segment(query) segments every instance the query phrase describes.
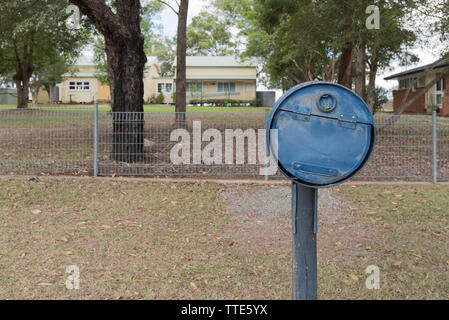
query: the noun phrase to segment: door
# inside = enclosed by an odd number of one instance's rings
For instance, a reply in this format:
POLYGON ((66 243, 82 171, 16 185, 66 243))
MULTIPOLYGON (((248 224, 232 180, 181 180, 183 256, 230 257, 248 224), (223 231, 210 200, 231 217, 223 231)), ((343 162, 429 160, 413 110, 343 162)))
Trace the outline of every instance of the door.
POLYGON ((256 97, 254 97, 254 93, 253 84, 249 83, 245 85, 245 100, 252 100, 256 97))

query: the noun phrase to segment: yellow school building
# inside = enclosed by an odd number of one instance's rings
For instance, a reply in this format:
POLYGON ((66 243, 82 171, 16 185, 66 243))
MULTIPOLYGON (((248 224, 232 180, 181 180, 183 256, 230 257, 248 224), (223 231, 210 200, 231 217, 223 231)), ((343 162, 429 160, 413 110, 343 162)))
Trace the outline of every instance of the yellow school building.
MULTIPOLYGON (((257 77, 257 61, 253 59, 242 61, 238 58, 233 56, 186 56, 187 101, 200 98, 205 99, 221 99, 252 100, 256 99, 257 77)), ((110 87, 106 84, 102 84, 96 77, 98 72, 92 57, 83 56, 71 67, 71 71, 63 76, 64 80, 57 85, 56 101, 60 103, 91 103, 96 99, 101 102, 110 102, 110 87)), ((164 94, 164 103, 172 103, 172 94, 176 90, 175 78, 164 78, 160 76, 160 67, 156 57, 149 56, 146 65, 144 75, 144 101, 148 102, 152 95, 164 94)), ((48 104, 50 99, 45 91, 41 90, 39 97, 39 103, 48 104)))

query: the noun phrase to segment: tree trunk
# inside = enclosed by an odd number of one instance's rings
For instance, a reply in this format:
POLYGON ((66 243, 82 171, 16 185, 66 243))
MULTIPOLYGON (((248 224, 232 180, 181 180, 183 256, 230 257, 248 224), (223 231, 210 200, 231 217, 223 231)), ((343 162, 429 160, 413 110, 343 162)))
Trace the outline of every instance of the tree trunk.
POLYGON ((144 150, 144 129, 143 98, 144 94, 143 73, 144 67, 147 60, 143 50, 143 41, 138 37, 133 41, 123 41, 123 45, 118 48, 116 47, 117 39, 110 39, 105 37, 106 49, 108 59, 108 63, 111 71, 108 75, 109 81, 113 90, 111 95, 113 116, 113 143, 112 158, 117 161, 130 162, 137 162, 143 160, 144 150))
POLYGON ((378 67, 378 63, 376 58, 374 58, 372 62, 370 64, 369 79, 367 91, 366 102, 368 106, 373 114, 375 113, 374 107, 376 99, 376 79, 378 67))
POLYGON ((338 83, 349 88, 350 89, 352 89, 353 58, 354 46, 352 42, 348 42, 344 48, 343 47, 341 58, 340 56, 340 61, 338 77, 338 83))
POLYGON ((144 150, 144 126, 143 101, 144 91, 143 76, 145 64, 147 60, 144 50, 144 39, 140 26, 140 17, 141 5, 139 0, 115 0, 116 14, 104 1, 96 0, 69 0, 79 7, 81 12, 87 16, 104 36, 108 66, 108 79, 110 84, 113 118, 113 146, 111 156, 112 160, 127 162, 135 162, 143 160, 144 150))
POLYGON ((55 92, 56 86, 57 85, 53 84, 49 86, 49 91, 48 91, 50 103, 52 105, 56 103, 55 98, 55 92))
POLYGON ((40 89, 40 85, 39 83, 35 83, 31 86, 32 88, 32 103, 33 107, 36 107, 38 104, 38 98, 40 89))
POLYGON ((356 48, 356 53, 357 57, 356 59, 355 82, 355 91, 362 99, 366 101, 366 33, 361 33, 360 40, 356 48))
POLYGON ((176 115, 176 123, 184 123, 186 118, 186 49, 186 37, 187 19, 189 0, 181 0, 179 7, 178 16, 177 44, 177 55, 176 78, 176 105, 175 109, 176 115))
POLYGON ((16 80, 17 94, 18 101, 17 102, 17 108, 21 109, 24 108, 28 108, 29 87, 29 80, 25 80, 19 81, 16 80))

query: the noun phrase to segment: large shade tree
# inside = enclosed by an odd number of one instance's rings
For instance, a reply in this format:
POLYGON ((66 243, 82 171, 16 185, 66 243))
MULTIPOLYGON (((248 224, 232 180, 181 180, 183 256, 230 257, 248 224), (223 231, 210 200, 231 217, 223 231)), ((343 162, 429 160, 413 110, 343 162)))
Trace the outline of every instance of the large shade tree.
POLYGON ((0 2, 0 74, 12 74, 12 79, 15 83, 17 88, 18 108, 26 108, 28 104, 30 84, 33 74, 37 74, 45 69, 57 59, 76 56, 88 38, 88 33, 84 28, 76 29, 70 28, 66 22, 69 15, 65 12, 70 2, 63 0, 12 0, 0 2))
POLYGON ((226 22, 217 15, 211 12, 205 11, 201 11, 198 15, 192 18, 192 22, 187 29, 187 52, 189 55, 204 56, 210 55, 215 56, 234 55, 236 45, 232 39, 233 37, 226 22))
POLYGON ((403 53, 401 49, 404 45, 412 45, 416 38, 413 33, 403 26, 405 19, 410 17, 408 4, 404 1, 380 0, 375 3, 380 9, 381 25, 379 30, 375 29, 371 30, 366 27, 366 21, 369 17, 366 12, 367 7, 374 4, 368 0, 355 1, 349 0, 322 0, 318 1, 302 0, 215 0, 214 5, 222 15, 226 16, 228 24, 237 27, 240 31, 240 40, 244 45, 243 55, 261 57, 263 62, 263 71, 267 76, 269 86, 285 89, 305 81, 321 80, 337 82, 352 89, 355 79, 355 89, 373 108, 375 100, 375 81, 377 73, 394 59, 400 58, 403 53))
POLYGON ((144 152, 144 126, 143 103, 144 88, 143 79, 144 69, 147 58, 144 50, 145 46, 145 40, 141 27, 141 19, 142 7, 139 0, 113 0, 113 6, 108 5, 105 0, 70 0, 73 4, 77 5, 82 13, 87 16, 104 38, 107 63, 108 80, 111 88, 111 100, 113 115, 113 143, 112 158, 117 161, 130 162, 136 162, 142 160, 144 152))

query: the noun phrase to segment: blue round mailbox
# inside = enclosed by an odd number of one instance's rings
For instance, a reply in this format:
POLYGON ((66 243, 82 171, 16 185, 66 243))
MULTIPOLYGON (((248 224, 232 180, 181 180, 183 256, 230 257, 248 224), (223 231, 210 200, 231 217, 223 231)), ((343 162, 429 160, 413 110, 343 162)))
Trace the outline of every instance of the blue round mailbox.
POLYGON ((373 117, 367 105, 360 97, 350 90, 338 84, 323 82, 310 82, 301 84, 291 89, 279 99, 273 108, 267 124, 268 145, 272 155, 277 161, 280 171, 287 177, 293 181, 312 188, 327 187, 345 182, 353 177, 363 168, 370 156, 375 144, 375 126, 373 117), (271 134, 273 129, 277 129, 277 139, 271 134))

